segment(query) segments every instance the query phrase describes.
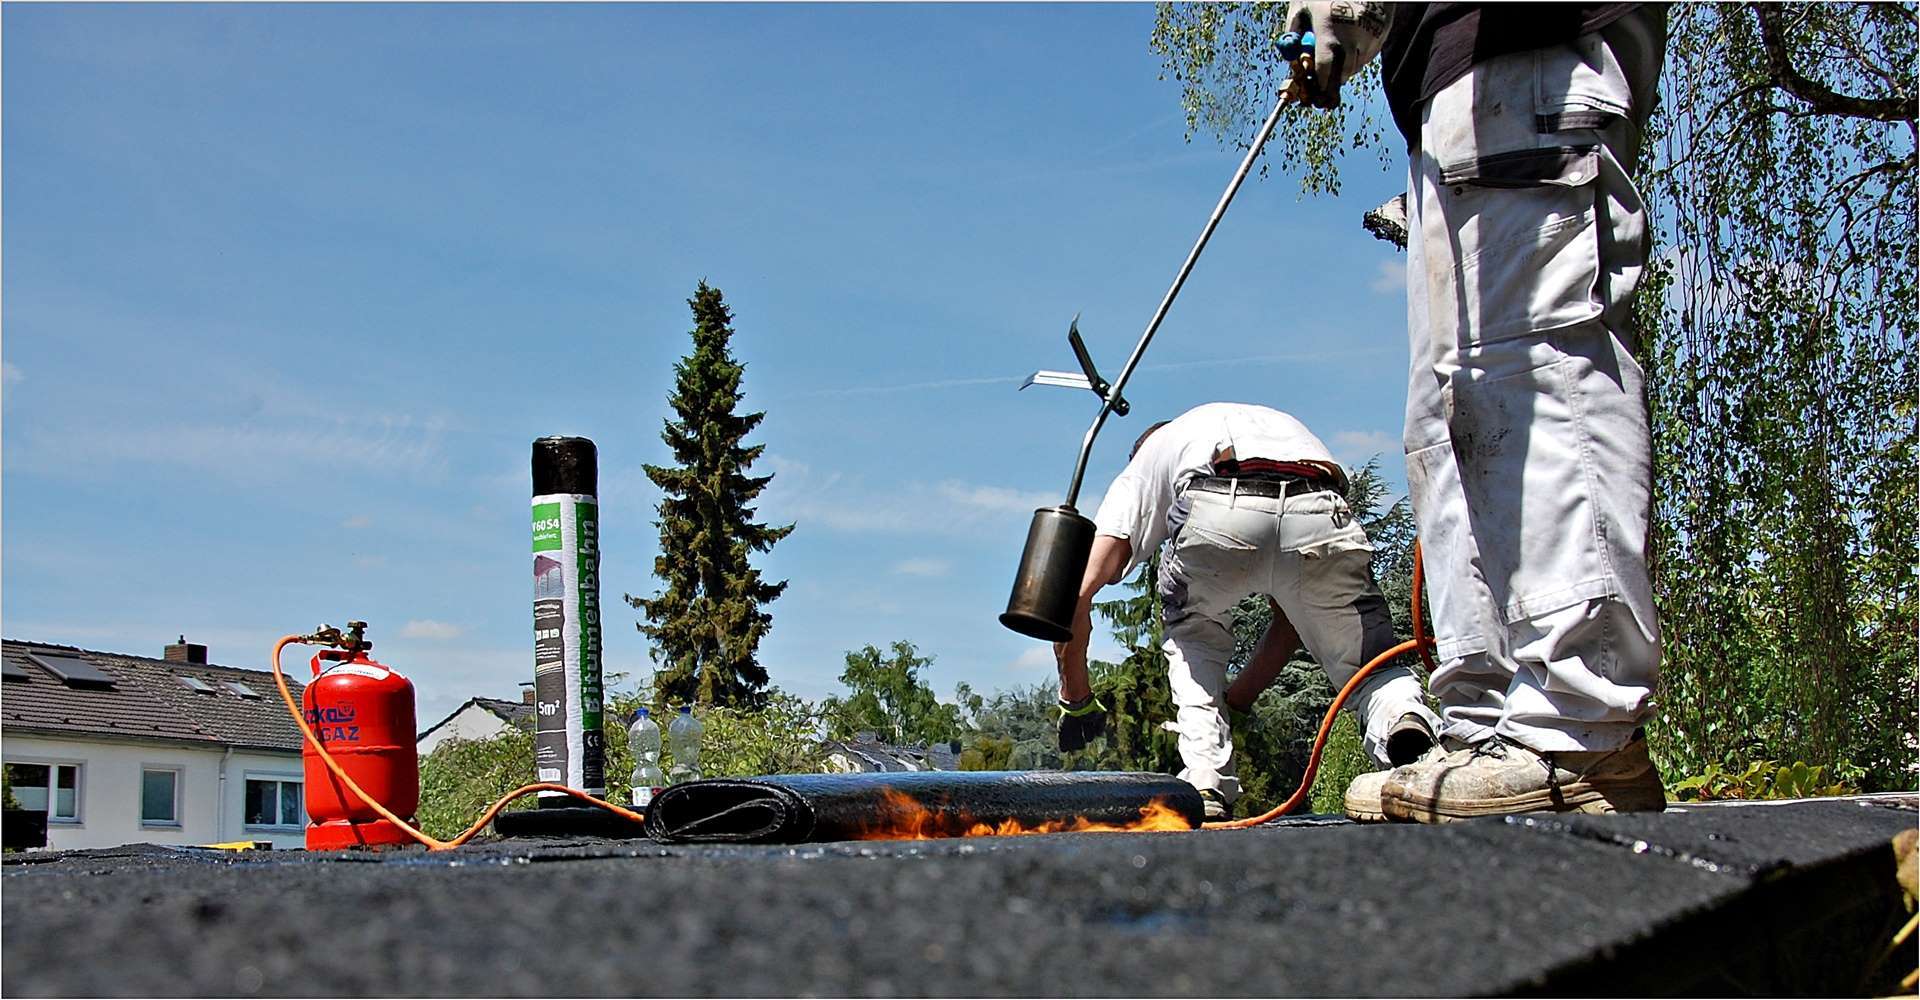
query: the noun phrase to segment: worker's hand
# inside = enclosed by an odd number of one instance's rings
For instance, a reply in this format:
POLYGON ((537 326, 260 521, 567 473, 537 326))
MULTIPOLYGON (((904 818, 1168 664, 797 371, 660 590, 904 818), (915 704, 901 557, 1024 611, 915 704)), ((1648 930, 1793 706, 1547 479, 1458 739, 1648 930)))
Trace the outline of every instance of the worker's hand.
POLYGON ((1083 749, 1090 741, 1104 734, 1106 722, 1106 709, 1094 694, 1089 694, 1086 698, 1072 702, 1061 700, 1058 705, 1061 714, 1058 725, 1058 745, 1061 752, 1068 753, 1083 749))
POLYGON ((1312 75, 1299 79, 1306 102, 1318 107, 1331 108, 1340 105, 1340 87, 1380 53, 1392 16, 1389 3, 1364 0, 1291 0, 1287 24, 1289 32, 1314 34, 1312 75))

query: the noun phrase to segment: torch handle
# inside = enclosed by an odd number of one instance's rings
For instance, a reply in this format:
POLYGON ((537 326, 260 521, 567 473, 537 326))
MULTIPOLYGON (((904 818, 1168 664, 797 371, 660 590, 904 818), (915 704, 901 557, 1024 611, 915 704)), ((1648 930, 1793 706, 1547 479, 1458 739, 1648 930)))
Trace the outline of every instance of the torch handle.
POLYGON ((1290 81, 1282 90, 1280 96, 1211 214, 1205 226, 1121 371, 1110 387, 1105 400, 1083 440, 1065 501, 1065 507, 1073 508, 1079 496, 1094 440, 1114 407, 1114 401, 1122 398, 1122 391, 1225 212, 1276 126, 1282 112, 1295 98, 1297 84, 1290 81))

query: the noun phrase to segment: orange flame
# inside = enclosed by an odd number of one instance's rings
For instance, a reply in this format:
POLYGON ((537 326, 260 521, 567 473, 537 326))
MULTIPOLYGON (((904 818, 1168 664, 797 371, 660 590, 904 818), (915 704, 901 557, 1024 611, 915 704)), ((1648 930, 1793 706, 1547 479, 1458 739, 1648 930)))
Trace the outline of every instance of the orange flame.
POLYGON ((965 813, 931 808, 910 796, 894 789, 883 791, 884 805, 878 820, 861 831, 858 840, 928 840, 961 837, 1006 836, 1070 832, 1135 832, 1184 831, 1195 829, 1184 815, 1167 804, 1164 798, 1156 798, 1141 808, 1139 818, 1125 823, 1098 822, 1079 815, 1070 819, 1048 820, 1031 826, 1012 819, 996 822, 983 822, 965 813))

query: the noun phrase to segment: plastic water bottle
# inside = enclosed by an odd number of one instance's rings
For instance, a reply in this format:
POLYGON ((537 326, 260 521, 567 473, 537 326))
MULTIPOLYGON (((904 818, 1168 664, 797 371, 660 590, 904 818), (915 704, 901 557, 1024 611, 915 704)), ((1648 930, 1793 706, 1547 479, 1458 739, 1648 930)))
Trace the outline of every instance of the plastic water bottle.
POLYGON ((659 765, 662 742, 662 735, 659 726, 651 720, 647 707, 639 707, 627 734, 628 747, 634 761, 634 766, 630 780, 632 806, 643 807, 649 804, 655 789, 665 785, 666 781, 659 765))
POLYGON ((668 740, 672 755, 670 782, 675 783, 700 780, 701 776, 699 757, 703 725, 692 715, 692 705, 683 705, 668 728, 668 740))

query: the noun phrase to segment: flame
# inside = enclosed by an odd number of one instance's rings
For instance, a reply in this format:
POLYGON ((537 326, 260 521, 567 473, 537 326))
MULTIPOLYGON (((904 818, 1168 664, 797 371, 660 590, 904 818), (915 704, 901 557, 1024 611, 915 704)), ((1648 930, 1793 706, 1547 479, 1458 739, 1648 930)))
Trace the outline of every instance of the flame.
POLYGON ((883 791, 882 815, 874 824, 862 830, 858 840, 928 840, 961 837, 1005 836, 1071 832, 1135 832, 1186 831, 1194 828, 1184 815, 1167 804, 1165 798, 1155 798, 1139 810, 1139 818, 1125 823, 1100 822, 1077 816, 1067 819, 1047 820, 1030 826, 1012 818, 995 823, 980 821, 965 813, 933 809, 906 794, 890 788, 883 791))

